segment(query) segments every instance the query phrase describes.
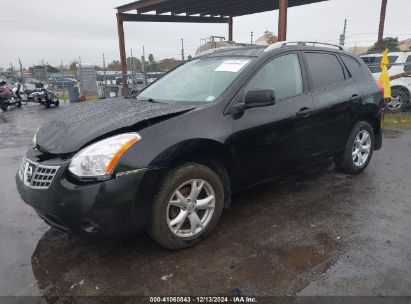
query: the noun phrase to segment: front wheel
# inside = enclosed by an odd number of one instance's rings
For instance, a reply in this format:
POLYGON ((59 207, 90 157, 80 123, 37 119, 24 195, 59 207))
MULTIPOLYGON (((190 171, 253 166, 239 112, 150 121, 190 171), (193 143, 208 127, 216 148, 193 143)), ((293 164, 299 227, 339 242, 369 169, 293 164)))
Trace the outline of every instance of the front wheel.
POLYGON ((222 183, 218 175, 209 168, 195 163, 189 163, 173 169, 167 176, 159 192, 154 201, 151 226, 149 232, 153 239, 163 246, 169 249, 180 249, 192 246, 199 242, 208 236, 216 226, 222 214, 224 203, 224 192, 222 183))
POLYGON ((334 157, 337 169, 340 171, 351 174, 357 174, 363 171, 368 165, 372 157, 374 151, 375 143, 375 138, 374 131, 372 127, 369 123, 362 121, 356 123, 350 135, 345 148, 344 152, 339 154, 334 157))
POLYGON ((7 111, 8 107, 7 105, 4 101, 0 101, 0 109, 4 111, 7 111))

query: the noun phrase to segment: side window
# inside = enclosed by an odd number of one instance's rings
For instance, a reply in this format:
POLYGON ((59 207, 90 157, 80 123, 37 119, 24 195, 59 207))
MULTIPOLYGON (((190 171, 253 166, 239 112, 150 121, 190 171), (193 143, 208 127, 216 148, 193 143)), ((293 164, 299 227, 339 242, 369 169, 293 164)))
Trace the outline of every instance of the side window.
POLYGON ((363 60, 366 64, 372 73, 381 73, 380 63, 382 58, 381 56, 376 56, 378 57, 369 56, 371 57, 362 57, 363 60))
POLYGON ((258 89, 274 89, 276 95, 276 99, 279 100, 295 96, 301 94, 303 91, 303 83, 299 59, 297 54, 290 54, 275 59, 265 65, 253 78, 246 87, 246 92, 258 89))
POLYGON ((389 56, 389 60, 390 64, 388 66, 388 70, 390 70, 394 65, 397 61, 399 57, 400 56, 389 56))
POLYGON ((404 67, 404 71, 407 72, 411 71, 411 56, 408 56, 406 60, 406 63, 404 67))
POLYGON ((349 56, 345 55, 341 55, 341 58, 343 62, 349 71, 351 75, 353 75, 359 70, 360 66, 360 64, 353 58, 349 56))
POLYGON ((310 76, 311 76, 312 88, 314 90, 324 88, 345 81, 344 71, 340 63, 337 58, 334 54, 318 53, 305 53, 305 56, 310 76))

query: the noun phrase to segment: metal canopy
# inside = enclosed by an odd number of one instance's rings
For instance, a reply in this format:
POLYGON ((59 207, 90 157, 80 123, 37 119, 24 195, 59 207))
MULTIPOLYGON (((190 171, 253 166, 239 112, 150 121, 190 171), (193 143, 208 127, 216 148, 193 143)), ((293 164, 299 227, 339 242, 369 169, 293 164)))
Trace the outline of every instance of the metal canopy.
MULTIPOLYGON (((180 14, 206 16, 210 17, 217 16, 225 16, 234 17, 274 10, 279 9, 280 4, 280 0, 256 0, 252 1, 248 0, 172 0, 139 0, 116 8, 120 14, 136 10, 137 14, 142 14, 150 12, 154 12, 158 15, 165 14, 178 15, 180 14)), ((325 1, 327 0, 288 0, 288 7, 292 7, 325 1)))
POLYGON ((125 43, 123 22, 175 22, 198 23, 224 23, 228 24, 228 41, 233 41, 233 17, 235 17, 275 10, 279 9, 278 32, 278 37, 280 42, 286 40, 287 20, 287 11, 288 7, 292 7, 321 2, 326 0, 141 0, 117 7, 117 24, 119 40, 120 57, 122 66, 123 82, 124 89, 128 90, 127 77, 127 67, 125 43))

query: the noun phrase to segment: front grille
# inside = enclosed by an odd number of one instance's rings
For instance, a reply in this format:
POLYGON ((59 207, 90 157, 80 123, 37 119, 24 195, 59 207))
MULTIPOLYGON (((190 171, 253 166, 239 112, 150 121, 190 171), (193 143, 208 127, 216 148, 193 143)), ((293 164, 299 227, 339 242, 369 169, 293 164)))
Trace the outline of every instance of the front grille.
POLYGON ((60 167, 58 166, 50 166, 44 165, 37 163, 25 158, 23 161, 19 174, 21 178, 26 186, 35 189, 39 189, 44 190, 49 188, 57 172, 60 167))

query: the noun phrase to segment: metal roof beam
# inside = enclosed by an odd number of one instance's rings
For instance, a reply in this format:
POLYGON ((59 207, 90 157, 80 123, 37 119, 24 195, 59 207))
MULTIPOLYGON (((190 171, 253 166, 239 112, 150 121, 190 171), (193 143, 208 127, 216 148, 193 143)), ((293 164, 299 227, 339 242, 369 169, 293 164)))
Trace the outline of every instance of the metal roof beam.
POLYGON ((227 23, 231 22, 229 18, 217 17, 185 16, 163 15, 152 15, 130 14, 126 14, 118 14, 118 18, 122 21, 127 22, 171 22, 194 23, 227 23))
POLYGON ((256 0, 251 3, 248 1, 244 1, 238 2, 237 0, 237 5, 234 6, 230 3, 218 7, 214 6, 208 7, 204 6, 193 9, 190 8, 188 11, 189 14, 219 14, 229 16, 237 16, 239 11, 250 10, 256 10, 260 9, 265 10, 275 10, 274 0, 273 0, 273 4, 267 4, 267 0, 256 0))
POLYGON ((118 13, 122 13, 127 12, 133 10, 138 10, 149 6, 153 6, 160 5, 167 2, 170 2, 170 0, 143 0, 141 1, 137 1, 121 6, 117 7, 118 13))
POLYGON ((144 13, 155 10, 157 14, 161 14, 171 12, 178 8, 182 6, 189 5, 191 2, 191 4, 197 0, 180 0, 176 2, 170 1, 169 1, 165 3, 153 6, 142 8, 137 11, 140 13, 144 13))
POLYGON ((184 10, 193 14, 202 12, 206 13, 212 10, 220 11, 220 8, 234 7, 232 6, 237 7, 242 4, 246 2, 251 3, 248 1, 240 0, 236 1, 235 5, 233 5, 234 3, 230 0, 224 1, 224 2, 216 0, 209 0, 207 1, 197 2, 192 5, 189 5, 175 9, 177 12, 181 12, 184 10))

